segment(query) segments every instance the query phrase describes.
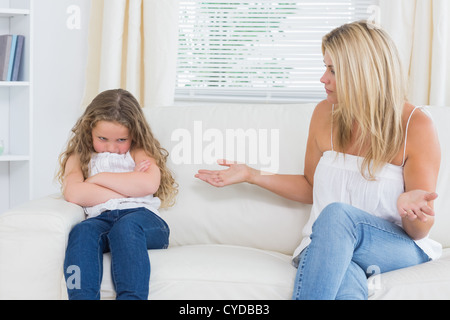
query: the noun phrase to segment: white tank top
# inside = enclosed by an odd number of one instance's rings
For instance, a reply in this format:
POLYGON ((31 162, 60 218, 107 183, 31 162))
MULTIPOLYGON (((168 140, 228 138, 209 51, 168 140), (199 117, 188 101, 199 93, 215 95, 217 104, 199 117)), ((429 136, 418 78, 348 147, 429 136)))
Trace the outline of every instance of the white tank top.
MULTIPOLYGON (((135 169, 135 163, 129 152, 125 154, 105 153, 93 154, 89 166, 89 176, 92 176, 102 172, 112 172, 116 173, 131 172, 135 169)), ((140 207, 144 207, 156 214, 159 215, 158 209, 159 209, 161 202, 159 198, 152 195, 144 197, 134 198, 112 199, 106 202, 93 207, 84 207, 85 212, 89 218, 95 217, 101 214, 102 212, 110 210, 120 210, 140 207)))
MULTIPOLYGON (((405 162, 407 133, 405 143, 405 148, 402 166, 387 164, 378 172, 374 181, 366 180, 361 173, 362 157, 335 152, 332 144, 332 150, 324 153, 317 166, 314 177, 313 198, 313 204, 309 220, 303 230, 303 239, 299 247, 295 250, 294 257, 298 256, 311 242, 310 237, 313 225, 318 216, 327 205, 337 202, 348 204, 381 218, 389 221, 402 227, 402 221, 397 209, 397 199, 404 191, 403 167, 405 162)), ((442 254, 442 246, 428 237, 414 242, 432 259, 436 259, 442 254)), ((417 108, 415 108, 408 121, 406 129, 406 134, 412 115, 417 108)))

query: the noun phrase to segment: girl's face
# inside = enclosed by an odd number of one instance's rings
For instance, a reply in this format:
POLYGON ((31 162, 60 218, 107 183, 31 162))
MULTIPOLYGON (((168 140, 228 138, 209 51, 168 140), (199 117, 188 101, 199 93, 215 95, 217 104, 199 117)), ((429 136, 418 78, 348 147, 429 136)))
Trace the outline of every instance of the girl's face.
POLYGON ((128 128, 116 122, 104 121, 99 121, 92 130, 93 145, 95 152, 100 153, 106 152, 120 154, 126 154, 129 150, 131 146, 132 140, 130 136, 128 128))
POLYGON ((335 69, 333 65, 333 63, 328 53, 326 51, 324 57, 324 61, 326 68, 326 70, 324 74, 320 80, 325 86, 325 88, 327 95, 327 99, 330 103, 335 104, 339 103, 338 102, 336 88, 335 69))

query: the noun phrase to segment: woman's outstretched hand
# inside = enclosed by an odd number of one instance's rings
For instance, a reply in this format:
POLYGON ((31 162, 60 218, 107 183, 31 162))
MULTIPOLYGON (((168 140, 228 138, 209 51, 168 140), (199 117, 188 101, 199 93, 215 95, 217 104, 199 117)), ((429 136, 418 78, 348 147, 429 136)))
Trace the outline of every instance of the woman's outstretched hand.
POLYGON ((251 174, 252 169, 246 165, 222 159, 217 161, 218 164, 225 167, 228 167, 228 169, 222 170, 199 170, 195 177, 208 183, 216 187, 222 187, 234 184, 245 182, 250 182, 251 174))
POLYGON ((398 198, 397 205, 399 213, 402 218, 406 218, 411 221, 413 221, 417 219, 425 223, 428 219, 427 216, 434 216, 435 214, 433 209, 429 206, 428 202, 435 200, 439 196, 433 192, 432 193, 421 190, 412 190, 414 191, 405 192, 398 198))

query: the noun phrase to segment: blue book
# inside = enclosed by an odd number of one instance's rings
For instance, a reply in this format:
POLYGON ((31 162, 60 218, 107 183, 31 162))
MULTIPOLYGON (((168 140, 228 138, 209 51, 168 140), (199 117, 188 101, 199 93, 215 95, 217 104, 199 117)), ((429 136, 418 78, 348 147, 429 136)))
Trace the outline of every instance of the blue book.
POLYGON ((13 35, 12 38, 11 48, 10 55, 8 70, 8 74, 7 81, 12 81, 13 68, 15 55, 16 54, 17 40, 17 35, 13 35))
POLYGON ((18 81, 19 79, 19 73, 21 64, 23 49, 24 45, 25 37, 21 35, 17 35, 17 43, 15 55, 14 60, 13 70, 12 77, 12 81, 18 81))

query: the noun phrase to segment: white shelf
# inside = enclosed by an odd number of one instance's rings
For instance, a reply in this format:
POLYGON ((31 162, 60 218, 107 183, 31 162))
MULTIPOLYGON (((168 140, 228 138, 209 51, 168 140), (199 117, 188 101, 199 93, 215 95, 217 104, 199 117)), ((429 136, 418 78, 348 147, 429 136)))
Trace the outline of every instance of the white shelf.
POLYGON ((0 162, 7 162, 24 161, 28 161, 30 160, 30 156, 24 155, 9 155, 5 154, 0 156, 0 162))
POLYGON ((26 9, 20 9, 4 8, 0 8, 0 18, 10 18, 15 16, 24 15, 28 15, 30 14, 30 10, 26 9))
POLYGON ((26 87, 30 86, 30 82, 28 81, 0 81, 0 87, 26 87))

